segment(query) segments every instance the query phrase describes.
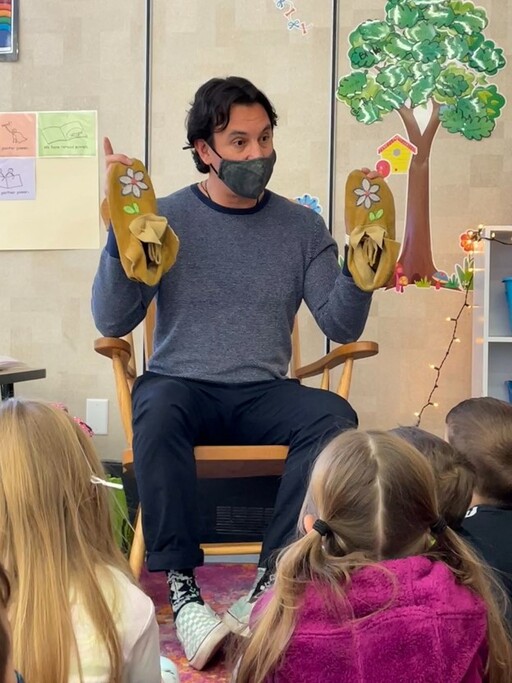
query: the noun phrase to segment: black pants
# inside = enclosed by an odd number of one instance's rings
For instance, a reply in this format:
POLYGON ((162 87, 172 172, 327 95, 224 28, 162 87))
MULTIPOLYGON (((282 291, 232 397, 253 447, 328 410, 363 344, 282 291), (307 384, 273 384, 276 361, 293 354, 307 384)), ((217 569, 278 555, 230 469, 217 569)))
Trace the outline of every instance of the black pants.
POLYGON ((263 445, 284 444, 290 447, 275 505, 274 514, 265 537, 260 562, 260 567, 293 537, 307 486, 310 469, 323 444, 339 432, 357 426, 357 417, 349 403, 332 392, 302 386, 295 380, 275 380, 237 384, 225 384, 169 377, 147 372, 137 380, 133 390, 133 441, 135 470, 143 513, 143 527, 148 556, 148 567, 150 571, 190 568, 202 565, 203 557, 199 542, 196 469, 193 451, 194 445, 263 445))

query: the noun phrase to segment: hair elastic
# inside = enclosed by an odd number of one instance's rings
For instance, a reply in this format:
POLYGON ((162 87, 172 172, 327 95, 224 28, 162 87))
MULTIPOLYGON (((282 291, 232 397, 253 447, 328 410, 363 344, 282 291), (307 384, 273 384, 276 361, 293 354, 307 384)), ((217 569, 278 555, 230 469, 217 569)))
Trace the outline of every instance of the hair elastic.
POLYGON ((430 529, 432 533, 436 536, 438 536, 445 532, 448 527, 447 523, 441 515, 434 523, 430 525, 430 529))
POLYGON ((95 475, 91 475, 90 482, 95 485, 100 485, 105 487, 119 490, 123 490, 123 485, 121 484, 102 479, 95 475))
MULTIPOLYGON (((100 478, 94 472, 85 452, 80 443, 79 442, 80 449, 91 473, 90 480, 91 484, 119 490, 123 490, 123 485, 100 478)), ((89 438, 95 435, 93 431, 82 419, 70 415, 71 418, 89 438)), ((61 403, 53 403, 51 407, 61 410, 69 415, 69 411, 65 405, 61 403)))
POLYGON ((331 529, 328 524, 324 521, 320 519, 318 519, 314 522, 313 527, 313 529, 318 532, 321 537, 323 537, 331 533, 331 529))

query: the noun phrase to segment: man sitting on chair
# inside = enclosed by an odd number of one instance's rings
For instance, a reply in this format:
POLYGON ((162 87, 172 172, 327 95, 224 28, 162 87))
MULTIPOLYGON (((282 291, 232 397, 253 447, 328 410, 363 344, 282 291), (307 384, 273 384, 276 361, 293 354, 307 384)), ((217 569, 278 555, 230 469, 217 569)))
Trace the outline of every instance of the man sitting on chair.
MULTIPOLYGON (((198 171, 207 175, 206 179, 158 200, 158 210, 179 237, 180 249, 175 265, 152 287, 128 279, 122 268, 114 232, 110 229, 93 286, 92 306, 95 323, 104 336, 124 336, 141 322, 153 297, 157 298, 157 317, 153 352, 146 371, 133 386, 133 442, 135 469, 143 513, 143 525, 149 571, 167 571, 170 598, 178 636, 192 666, 203 668, 229 633, 228 622, 237 629, 246 626, 253 603, 271 581, 275 554, 293 536, 312 463, 323 444, 341 431, 357 426, 357 416, 348 402, 333 392, 301 386, 297 380, 287 378, 294 318, 303 299, 327 338, 343 344, 357 339, 364 330, 372 295, 357 288, 347 268, 339 269, 337 247, 319 214, 266 189, 276 158, 272 139, 277 117, 267 97, 250 82, 240 77, 212 78, 198 89, 187 118, 188 144, 198 171), (220 618, 202 599, 193 570, 204 562, 199 543, 194 447, 201 444, 290 445, 272 519, 264 539, 257 581, 251 593, 228 611, 227 621, 220 618)), ((105 144, 107 169, 114 162, 132 163, 126 156, 114 154, 107 138, 105 144)))

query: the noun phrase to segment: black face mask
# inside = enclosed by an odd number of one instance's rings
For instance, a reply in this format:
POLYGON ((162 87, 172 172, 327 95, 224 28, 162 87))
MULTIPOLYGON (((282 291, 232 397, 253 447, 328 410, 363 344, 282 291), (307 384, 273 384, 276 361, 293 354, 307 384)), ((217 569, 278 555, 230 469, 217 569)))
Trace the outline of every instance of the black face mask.
POLYGON ((272 175, 273 170, 277 157, 274 149, 270 156, 240 161, 227 160, 221 157, 215 152, 221 160, 218 172, 212 165, 211 167, 225 185, 238 196, 251 199, 257 199, 264 190, 272 175))

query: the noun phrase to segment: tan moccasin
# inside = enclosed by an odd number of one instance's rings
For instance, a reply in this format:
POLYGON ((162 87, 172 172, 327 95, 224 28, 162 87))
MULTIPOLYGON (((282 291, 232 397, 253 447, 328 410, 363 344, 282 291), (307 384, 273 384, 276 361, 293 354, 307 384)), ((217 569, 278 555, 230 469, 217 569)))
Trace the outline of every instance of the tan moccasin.
POLYGON ((395 239, 395 209, 393 196, 389 187, 382 177, 369 179, 363 171, 357 170, 351 172, 347 178, 345 192, 345 220, 346 230, 349 238, 348 243, 347 266, 357 286, 364 291, 373 291, 388 284, 392 278, 399 253, 400 245, 395 239))
POLYGON ((131 167, 120 163, 114 164, 109 173, 107 184, 107 205, 102 204, 101 213, 104 220, 109 219, 116 238, 122 266, 128 278, 152 286, 157 285, 161 278, 175 263, 179 247, 179 239, 167 222, 167 218, 157 215, 157 202, 150 178, 142 162, 135 158, 131 167))

